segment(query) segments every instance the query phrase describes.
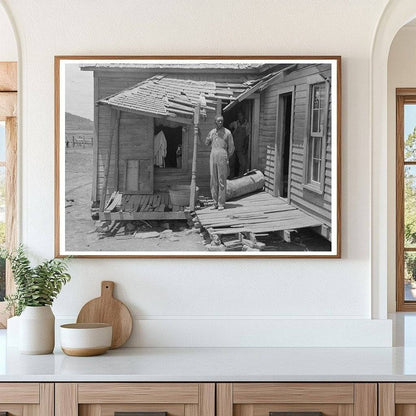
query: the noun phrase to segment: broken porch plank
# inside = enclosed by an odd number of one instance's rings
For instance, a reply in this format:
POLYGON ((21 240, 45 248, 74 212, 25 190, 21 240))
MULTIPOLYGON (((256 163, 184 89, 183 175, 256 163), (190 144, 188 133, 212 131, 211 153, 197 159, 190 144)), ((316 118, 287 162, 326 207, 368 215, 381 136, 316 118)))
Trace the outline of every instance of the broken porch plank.
POLYGON ((282 211, 290 209, 297 209, 296 207, 287 204, 283 205, 277 205, 269 202, 265 204, 248 204, 237 206, 229 206, 231 205, 226 206, 224 211, 220 212, 211 210, 210 207, 208 209, 204 208, 203 210, 197 210, 198 215, 205 216, 218 214, 225 215, 229 215, 230 213, 251 212, 249 211, 257 212, 262 211, 260 212, 271 211, 282 211))
POLYGON ((136 203, 135 203, 133 211, 140 211, 141 206, 144 199, 145 195, 136 195, 136 203))
POLYGON ((220 219, 240 217, 243 217, 251 215, 269 215, 277 213, 281 213, 285 212, 296 211, 298 208, 291 206, 288 206, 279 208, 264 210, 254 208, 234 209, 226 209, 222 211, 211 211, 211 213, 203 214, 201 215, 197 210, 196 212, 201 221, 209 221, 216 218, 220 219))
POLYGON ((245 232, 250 231, 257 234, 258 233, 270 232, 279 231, 287 229, 291 229, 310 228, 316 226, 316 222, 314 223, 303 222, 299 222, 296 224, 285 224, 283 223, 279 225, 271 223, 265 224, 259 224, 254 227, 250 226, 237 228, 223 228, 215 229, 215 232, 220 235, 225 234, 234 234, 240 232, 245 232))
POLYGON ((244 219, 236 218, 226 218, 215 221, 214 219, 210 221, 201 221, 201 224, 205 226, 216 227, 220 226, 225 225, 232 227, 241 224, 245 224, 243 225, 252 224, 263 223, 273 221, 291 220, 295 220, 309 217, 297 211, 289 211, 287 212, 279 213, 266 216, 268 217, 257 219, 259 218, 242 218, 244 219))
POLYGON ((141 203, 140 212, 144 212, 145 211, 149 201, 151 195, 144 195, 144 197, 141 203))
MULTIPOLYGON (((274 201, 267 200, 263 202, 261 201, 254 201, 249 203, 245 202, 235 203, 237 202, 227 202, 225 206, 225 211, 228 212, 236 210, 246 209, 261 210, 273 210, 290 206, 287 204, 278 204, 274 201)), ((205 215, 212 214, 209 206, 205 208, 197 210, 198 214, 205 215)))
POLYGON ((114 196, 114 197, 110 204, 106 207, 104 211, 106 212, 110 212, 116 208, 117 206, 121 204, 122 198, 122 194, 120 193, 116 193, 114 196))

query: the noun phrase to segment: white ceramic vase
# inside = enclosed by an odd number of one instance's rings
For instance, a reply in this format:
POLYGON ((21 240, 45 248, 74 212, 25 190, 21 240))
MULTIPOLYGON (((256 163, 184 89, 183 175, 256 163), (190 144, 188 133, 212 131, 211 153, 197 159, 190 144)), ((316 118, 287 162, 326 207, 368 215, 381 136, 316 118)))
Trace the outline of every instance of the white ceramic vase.
POLYGON ((55 330, 55 318, 50 306, 28 306, 27 305, 20 316, 19 323, 19 352, 23 354, 48 354, 53 352, 55 339, 54 328, 55 330))
POLYGON ((19 316, 15 316, 7 319, 7 346, 10 347, 18 347, 19 343, 19 322, 20 318, 19 316))

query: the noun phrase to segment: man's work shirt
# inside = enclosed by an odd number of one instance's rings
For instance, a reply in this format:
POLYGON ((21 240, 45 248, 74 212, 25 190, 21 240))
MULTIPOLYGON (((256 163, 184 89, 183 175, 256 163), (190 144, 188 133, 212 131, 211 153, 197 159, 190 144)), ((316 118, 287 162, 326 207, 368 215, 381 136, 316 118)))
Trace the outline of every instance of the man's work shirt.
POLYGON ((205 141, 206 145, 211 145, 211 152, 221 152, 225 151, 229 158, 234 152, 234 144, 233 137, 230 131, 223 127, 218 130, 215 128, 209 132, 205 141))

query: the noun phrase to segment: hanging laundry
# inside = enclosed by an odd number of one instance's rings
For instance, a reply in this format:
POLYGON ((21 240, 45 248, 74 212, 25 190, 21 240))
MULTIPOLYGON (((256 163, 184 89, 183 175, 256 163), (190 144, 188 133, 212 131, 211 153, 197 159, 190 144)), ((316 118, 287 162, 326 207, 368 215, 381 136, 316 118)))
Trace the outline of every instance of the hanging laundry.
POLYGON ((154 165, 158 166, 159 167, 165 167, 165 159, 167 152, 167 141, 165 136, 162 130, 154 136, 154 165))

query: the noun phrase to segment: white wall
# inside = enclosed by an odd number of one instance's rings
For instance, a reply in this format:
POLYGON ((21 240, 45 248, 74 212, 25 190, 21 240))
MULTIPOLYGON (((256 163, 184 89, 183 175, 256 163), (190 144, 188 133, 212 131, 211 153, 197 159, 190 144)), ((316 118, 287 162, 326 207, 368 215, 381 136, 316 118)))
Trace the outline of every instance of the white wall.
POLYGON ((59 318, 72 320, 85 302, 99 293, 99 282, 105 278, 118 283, 117 296, 126 303, 137 320, 133 345, 386 345, 391 342, 391 326, 387 320, 371 320, 371 299, 372 289, 370 247, 371 240, 370 217, 371 168, 370 115, 370 56, 373 35, 387 1, 287 0, 189 2, 185 0, 137 1, 89 0, 40 0, 32 3, 22 0, 0 0, 10 9, 21 40, 22 58, 21 86, 22 102, 20 115, 23 122, 21 130, 21 228, 22 240, 37 257, 53 257, 54 157, 54 86, 53 55, 109 55, 196 54, 341 55, 343 60, 342 181, 342 260, 293 260, 281 259, 259 260, 220 260, 73 259, 71 269, 73 279, 55 303, 54 311, 59 318))
POLYGON ((18 54, 15 36, 11 24, 11 22, 4 8, 0 6, 0 61, 18 61, 18 54))
POLYGON ((416 24, 402 27, 396 35, 391 45, 388 64, 388 153, 391 156, 387 159, 388 181, 388 195, 390 195, 388 209, 389 216, 388 237, 388 250, 389 254, 388 263, 388 306, 389 312, 394 312, 396 307, 395 301, 396 289, 395 240, 396 224, 395 205, 395 195, 396 189, 395 185, 396 153, 396 88, 416 87, 416 24))

